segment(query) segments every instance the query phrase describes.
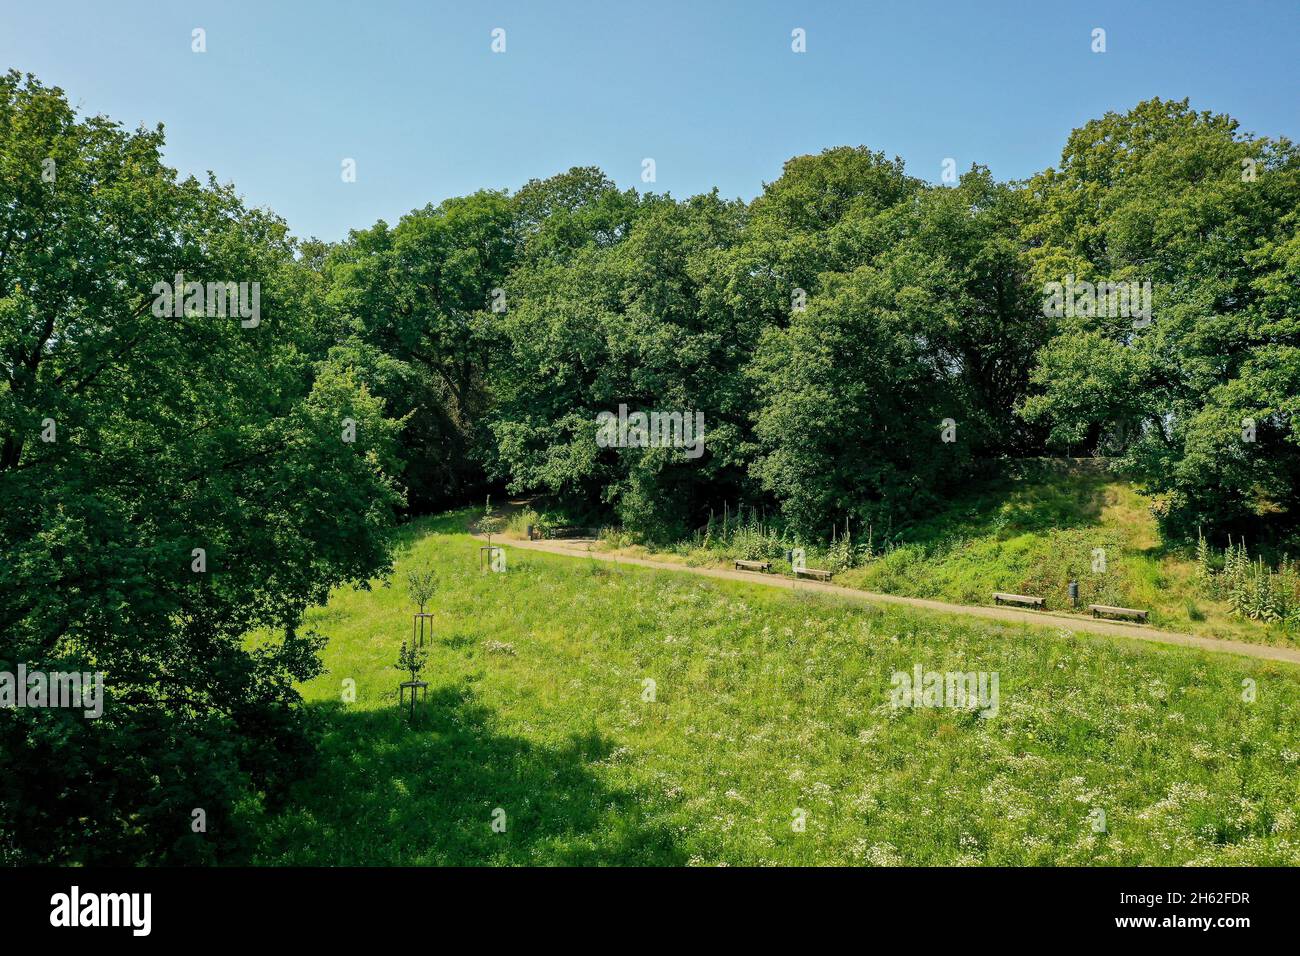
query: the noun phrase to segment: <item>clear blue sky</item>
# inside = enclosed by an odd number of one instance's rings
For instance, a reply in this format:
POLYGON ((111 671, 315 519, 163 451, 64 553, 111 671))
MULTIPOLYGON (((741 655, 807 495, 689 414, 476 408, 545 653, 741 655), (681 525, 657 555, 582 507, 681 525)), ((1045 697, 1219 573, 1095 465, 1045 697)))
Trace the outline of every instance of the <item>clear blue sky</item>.
POLYGON ((297 234, 335 240, 382 217, 392 223, 412 207, 482 188, 512 188, 576 165, 598 165, 620 184, 685 196, 718 186, 724 196, 754 197, 790 157, 837 144, 865 145, 903 158, 912 174, 938 181, 943 158, 986 164, 1001 179, 1021 178, 1055 162, 1068 131, 1109 109, 1123 110, 1148 97, 1191 98, 1193 107, 1231 113, 1251 132, 1300 138, 1300 2, 1282 2, 1032 2, 871 2, 867 0, 375 0, 296 2, 285 0, 0 0, 0 65, 34 73, 82 107, 128 124, 166 125, 168 161, 185 173, 212 170, 252 202, 284 215, 297 234), (650 188, 639 182, 643 157, 655 158, 658 181, 650 188), (807 30, 807 53, 791 53, 791 29, 807 30), (1092 28, 1106 29, 1107 53, 1090 52, 1092 28), (191 53, 192 28, 206 29, 208 52, 191 53), (357 182, 340 181, 342 158, 357 159, 357 182), (506 54, 490 52, 494 27, 506 29, 506 54))

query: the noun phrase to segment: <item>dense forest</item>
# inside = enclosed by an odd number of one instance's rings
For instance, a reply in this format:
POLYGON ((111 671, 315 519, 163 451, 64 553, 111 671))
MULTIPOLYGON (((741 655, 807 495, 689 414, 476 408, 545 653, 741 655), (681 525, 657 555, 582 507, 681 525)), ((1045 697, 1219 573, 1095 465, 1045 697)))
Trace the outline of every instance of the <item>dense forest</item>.
POLYGON ((884 153, 849 145, 793 158, 752 203, 709 194, 683 198, 620 189, 597 168, 577 168, 509 190, 481 190, 354 231, 341 243, 297 239, 272 211, 247 207, 233 185, 181 177, 163 162, 164 133, 78 115, 61 91, 12 72, 0 82, 0 664, 110 672, 110 704, 98 721, 61 711, 17 711, 0 718, 0 862, 237 860, 248 850, 236 818, 251 805, 273 805, 313 758, 311 725, 294 685, 318 672, 321 636, 302 630, 302 614, 340 584, 384 575, 400 519, 500 493, 537 495, 657 541, 681 537, 722 507, 761 509, 796 536, 821 541, 833 527, 901 527, 1012 457, 1097 455, 1133 476, 1158 502, 1161 529, 1171 540, 1244 534, 1285 543, 1300 514, 1300 156, 1292 142, 1245 133, 1233 119, 1157 98, 1089 122, 1069 136, 1057 165, 1023 182, 1000 182, 979 165, 942 186, 921 181, 884 153), (704 415, 704 454, 677 447, 611 447, 596 441, 598 417, 621 410, 704 415), (195 283, 256 283, 261 293, 257 322, 155 306, 158 284, 179 275, 195 283), (1116 308, 1115 285, 1149 291, 1148 308, 1116 308), (245 636, 259 628, 283 637, 250 651, 245 636), (187 823, 203 807, 209 832, 199 839, 187 823))
POLYGON ((1242 135, 1233 120, 1155 99, 1088 124, 1070 137, 1059 165, 1023 183, 1000 183, 976 166, 951 187, 926 185, 879 152, 847 146, 793 159, 752 204, 704 195, 681 200, 620 190, 597 169, 579 169, 528 184, 516 193, 484 192, 411 212, 393 228, 381 222, 335 246, 307 244, 303 251, 330 360, 350 368, 403 426, 399 443, 409 507, 417 511, 456 501, 487 484, 594 508, 639 534, 672 539, 730 501, 779 512, 795 532, 815 538, 834 526, 901 523, 1000 458, 1049 454, 1102 455, 1124 465, 1159 497, 1170 534, 1260 532, 1261 518, 1289 527, 1297 513, 1297 271, 1300 267, 1300 172, 1292 143, 1242 135), (670 448, 607 449, 592 441, 597 415, 619 408, 704 412, 708 453, 697 459, 670 448), (1146 318, 1081 305, 1053 318, 1043 290, 1070 281, 1143 285, 1148 291, 1146 318))

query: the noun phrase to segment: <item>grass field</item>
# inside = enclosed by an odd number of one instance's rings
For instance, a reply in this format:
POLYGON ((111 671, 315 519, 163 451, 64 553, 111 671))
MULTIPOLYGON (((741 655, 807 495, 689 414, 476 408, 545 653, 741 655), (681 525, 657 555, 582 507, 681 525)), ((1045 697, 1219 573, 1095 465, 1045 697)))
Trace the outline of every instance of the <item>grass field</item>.
POLYGON ((412 525, 391 587, 340 591, 309 622, 331 641, 324 655, 329 671, 303 688, 326 727, 321 768, 260 825, 260 862, 275 864, 1300 864, 1300 668, 1228 656, 871 607, 664 572, 510 550, 505 574, 479 573, 476 540, 464 533, 465 513, 412 525), (432 686, 411 727, 397 706, 397 651, 412 626, 404 571, 425 562, 440 570, 441 589, 432 606, 440 622, 425 676, 432 686), (891 673, 924 669, 997 672, 1001 703, 990 719, 956 708, 891 708, 891 673), (356 703, 340 702, 346 678, 356 681, 356 703), (1243 700, 1246 680, 1255 682, 1255 700, 1243 700))
MULTIPOLYGON (((1300 646, 1300 634, 1286 626, 1233 615, 1226 601, 1209 596, 1198 580, 1196 563, 1190 549, 1162 544, 1149 500, 1127 481, 1110 474, 1099 460, 1021 462, 1017 473, 973 488, 966 496, 902 530, 886 552, 876 535, 876 557, 843 570, 834 564, 834 549, 809 547, 808 565, 836 570, 836 583, 871 591, 975 605, 990 604, 993 591, 1043 596, 1048 610, 1069 611, 1068 581, 1078 579, 1082 606, 1095 603, 1151 610, 1150 623, 1165 630, 1288 647, 1300 646), (1097 569, 1095 549, 1103 550, 1106 563, 1097 569)), ((690 565, 725 565, 735 558, 778 559, 792 542, 733 526, 732 534, 690 539, 667 551, 627 545, 615 535, 604 547, 617 544, 621 553, 679 560, 690 565)), ((865 537, 858 528, 854 541, 860 545, 865 537)))

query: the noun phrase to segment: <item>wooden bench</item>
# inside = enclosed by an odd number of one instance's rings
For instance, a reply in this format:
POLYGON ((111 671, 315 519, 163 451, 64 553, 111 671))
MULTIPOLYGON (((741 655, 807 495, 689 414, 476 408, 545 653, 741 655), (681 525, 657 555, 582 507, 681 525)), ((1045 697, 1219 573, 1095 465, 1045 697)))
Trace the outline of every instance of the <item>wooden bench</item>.
POLYGON ((995 592, 993 596, 996 605, 1007 604, 1014 604, 1042 609, 1045 604, 1045 599, 1041 597, 995 592))
POLYGON ((742 570, 766 572, 771 571, 771 563, 768 561, 761 561, 741 560, 737 559, 734 563, 736 570, 742 570))
POLYGON ((550 529, 545 536, 552 538, 573 538, 596 537, 596 529, 574 526, 566 526, 550 529))
POLYGON ((832 578, 832 571, 802 567, 793 569, 796 577, 802 576, 824 581, 830 581, 832 578))
POLYGON ((1144 610, 1094 604, 1088 606, 1094 617, 1109 616, 1135 620, 1143 623, 1147 622, 1149 611, 1144 610))

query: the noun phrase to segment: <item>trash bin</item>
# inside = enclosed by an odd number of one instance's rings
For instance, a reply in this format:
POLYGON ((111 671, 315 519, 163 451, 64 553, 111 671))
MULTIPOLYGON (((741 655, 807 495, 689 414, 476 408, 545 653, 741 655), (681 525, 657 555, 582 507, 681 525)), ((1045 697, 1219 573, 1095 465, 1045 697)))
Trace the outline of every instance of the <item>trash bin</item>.
POLYGON ((1077 608, 1079 605, 1079 586, 1077 580, 1073 580, 1069 582, 1069 595, 1072 607, 1077 608))

